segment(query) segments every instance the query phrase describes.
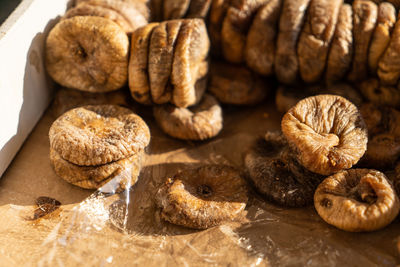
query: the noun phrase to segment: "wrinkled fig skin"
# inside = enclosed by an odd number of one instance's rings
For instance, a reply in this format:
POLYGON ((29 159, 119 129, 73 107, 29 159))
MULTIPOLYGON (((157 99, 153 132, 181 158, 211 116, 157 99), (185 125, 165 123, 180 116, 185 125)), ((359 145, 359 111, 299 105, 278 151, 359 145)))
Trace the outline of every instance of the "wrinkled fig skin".
POLYGON ((311 83, 319 81, 325 69, 326 61, 328 55, 329 49, 335 29, 340 8, 344 0, 311 0, 310 4, 307 11, 307 17, 303 29, 299 38, 297 49, 297 53, 299 61, 299 68, 301 77, 306 83, 311 83))
POLYGON ((293 84, 297 79, 299 66, 296 48, 298 40, 305 18, 306 11, 308 7, 310 0, 283 0, 283 4, 280 18, 278 39, 277 40, 277 46, 275 58, 275 72, 279 81, 286 84, 293 84))
POLYGON ((322 180, 322 176, 311 172, 300 165, 290 150, 284 137, 279 133, 272 133, 268 132, 265 138, 257 140, 253 146, 245 156, 245 165, 251 181, 259 192, 269 200, 280 205, 288 207, 300 207, 312 204, 315 189, 322 180))
POLYGON ((391 37, 389 44, 387 48, 380 59, 378 65, 378 75, 382 84, 389 85, 396 85, 400 76, 400 22, 399 16, 392 32, 391 37))
POLYGON ((238 171, 231 167, 222 165, 206 165, 198 168, 183 170, 177 174, 172 178, 168 178, 166 181, 159 189, 156 196, 156 202, 161 212, 161 218, 171 223, 195 229, 206 229, 227 222, 238 220, 244 215, 244 210, 248 200, 246 183, 238 171))
POLYGON ((191 1, 189 0, 164 0, 163 3, 163 16, 164 20, 170 20, 183 18, 187 12, 191 1))
POLYGON ((329 83, 335 82, 343 79, 345 76, 351 65, 353 53, 353 17, 352 6, 348 4, 343 4, 340 9, 337 23, 335 33, 333 37, 330 49, 327 63, 326 74, 326 81, 329 83))
POLYGON ((393 107, 398 107, 400 104, 400 91, 396 87, 388 85, 382 85, 378 79, 373 78, 362 81, 359 85, 359 90, 367 100, 378 105, 385 105, 393 107))
POLYGON ((400 137, 400 112, 396 109, 385 106, 378 106, 372 103, 363 104, 360 110, 368 129, 369 136, 372 136, 383 133, 388 133, 400 137))
POLYGON ((129 86, 132 97, 138 102, 144 104, 150 105, 152 102, 148 70, 148 59, 150 42, 152 33, 155 27, 159 25, 158 23, 151 23, 141 28, 140 28, 133 33, 131 37, 131 50, 129 64, 128 68, 129 78, 129 86))
POLYGON ((378 4, 380 3, 384 3, 387 2, 392 4, 396 9, 400 9, 400 0, 371 0, 374 2, 378 4))
POLYGON ((298 154, 298 160, 304 167, 313 172, 323 175, 329 175, 337 172, 341 170, 350 168, 360 160, 366 150, 367 146, 367 129, 363 120, 356 106, 344 98, 339 96, 331 95, 319 95, 304 99, 299 102, 284 115, 281 123, 282 131, 287 139, 289 144, 298 154))
POLYGON ((378 8, 376 4, 368 0, 355 0, 353 3, 353 27, 354 49, 354 56, 352 62, 352 67, 348 77, 349 80, 354 82, 362 80, 366 78, 368 73, 368 51, 372 35, 374 31, 377 19, 378 12, 378 8))
POLYGON ((127 82, 128 72, 127 74, 128 65, 129 41, 125 32, 115 23, 110 20, 104 18, 91 16, 79 16, 59 21, 50 32, 46 40, 45 57, 45 61, 47 72, 55 81, 63 86, 89 92, 106 92, 116 90, 122 87, 127 82))
POLYGON ((50 147, 58 153, 63 159, 75 164, 85 166, 89 166, 105 164, 126 158, 144 149, 150 143, 150 132, 146 123, 129 109, 114 105, 90 105, 73 109, 65 113, 56 120, 51 126, 49 131, 50 147))
POLYGON ((392 222, 399 213, 399 200, 390 181, 386 177, 383 173, 375 170, 363 169, 350 169, 352 170, 342 171, 327 178, 319 185, 315 193, 314 200, 314 204, 317 211, 323 220, 336 227, 343 230, 353 232, 359 232, 374 231, 383 228, 392 222))
POLYGON ((271 75, 274 74, 273 67, 275 56, 275 40, 278 33, 277 30, 281 8, 283 0, 271 0, 259 9, 253 21, 247 36, 245 51, 245 56, 246 64, 253 70, 262 75, 271 75))
POLYGON ((244 61, 244 54, 246 42, 246 37, 252 21, 253 17, 257 11, 256 10, 269 0, 245 0, 243 1, 232 1, 230 6, 227 11, 226 15, 223 21, 221 33, 221 38, 222 52, 225 59, 230 62, 235 63, 240 63, 244 61))
POLYGON ((266 79, 262 78, 245 67, 222 62, 214 62, 211 63, 210 76, 210 81, 208 89, 221 103, 237 105, 253 105, 262 102, 266 97, 269 92, 270 85, 268 84, 266 79))
POLYGON ((205 94, 199 104, 190 108, 181 108, 168 104, 166 105, 154 106, 153 109, 154 116, 157 123, 164 132, 173 137, 185 140, 203 140, 211 138, 217 135, 222 129, 223 123, 222 110, 216 99, 212 95, 205 94))
POLYGON ((390 41, 391 33, 396 22, 396 10, 393 5, 387 2, 384 2, 379 5, 377 22, 371 41, 368 58, 369 68, 371 73, 376 73, 378 66, 378 62, 381 57, 385 51, 390 41))

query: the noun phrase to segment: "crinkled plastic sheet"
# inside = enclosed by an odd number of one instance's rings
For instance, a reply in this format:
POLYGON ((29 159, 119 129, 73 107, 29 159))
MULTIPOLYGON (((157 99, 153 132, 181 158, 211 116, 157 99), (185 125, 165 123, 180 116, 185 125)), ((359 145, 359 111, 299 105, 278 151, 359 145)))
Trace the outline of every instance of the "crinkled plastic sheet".
MULTIPOLYGON (((173 175, 179 170, 209 163, 220 163, 227 164, 243 169, 242 157, 244 152, 256 137, 262 136, 266 131, 279 129, 280 115, 273 110, 273 105, 265 104, 255 108, 225 108, 225 123, 223 132, 216 138, 205 142, 185 142, 169 138, 161 132, 152 119, 149 111, 142 114, 150 126, 152 134, 151 144, 143 161, 143 166, 138 182, 129 190, 119 193, 115 192, 116 181, 112 181, 79 203, 63 205, 59 209, 35 222, 25 220, 33 210, 16 205, 8 205, 3 217, 0 221, 0 243, 13 242, 13 246, 22 249, 17 253, 9 252, 9 255, 18 255, 17 259, 7 255, 7 246, 0 246, 0 252, 5 263, 47 266, 66 266, 80 264, 102 266, 110 265, 175 266, 314 266, 395 266, 398 262, 397 241, 400 231, 398 219, 384 230, 371 233, 347 233, 326 224, 318 216, 313 207, 298 209, 285 209, 266 202, 252 191, 250 199, 247 209, 247 215, 244 221, 229 223, 203 231, 193 230, 170 224, 159 219, 154 199, 157 189, 167 176, 173 175), (3 226, 11 219, 15 226, 3 226)), ((35 131, 39 132, 37 138, 43 138, 43 144, 48 136, 40 137, 48 129, 50 121, 48 113, 35 131)), ((122 179, 130 173, 123 173, 115 179, 122 179)), ((49 155, 41 155, 45 161, 49 155)))

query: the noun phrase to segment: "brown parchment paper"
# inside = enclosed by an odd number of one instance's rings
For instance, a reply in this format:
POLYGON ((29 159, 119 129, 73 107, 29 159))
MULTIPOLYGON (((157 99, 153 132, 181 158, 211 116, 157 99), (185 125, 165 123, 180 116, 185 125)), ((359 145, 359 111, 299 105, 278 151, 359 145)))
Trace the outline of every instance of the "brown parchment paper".
POLYGON ((243 153, 255 138, 261 136, 268 130, 279 130, 281 114, 277 113, 273 103, 264 103, 257 107, 249 108, 224 107, 224 129, 218 137, 205 142, 186 142, 173 139, 163 134, 154 122, 149 108, 139 107, 137 111, 151 127, 152 139, 144 160, 144 165, 138 182, 130 191, 114 194, 111 187, 95 191, 81 189, 65 182, 54 174, 49 162, 48 130, 54 118, 50 111, 46 112, 3 177, 0 182, 0 266, 72 266, 83 264, 90 266, 262 266, 394 266, 399 263, 397 239, 400 234, 399 219, 383 230, 371 233, 348 233, 337 229, 323 222, 312 207, 297 209, 285 209, 266 202, 252 191, 245 221, 227 224, 202 231, 191 230, 161 221, 157 215, 153 197, 157 189, 167 175, 172 175, 181 169, 207 163, 224 163, 243 169, 242 159, 243 153), (63 205, 57 210, 41 219, 33 220, 35 198, 45 195, 59 200, 63 205))

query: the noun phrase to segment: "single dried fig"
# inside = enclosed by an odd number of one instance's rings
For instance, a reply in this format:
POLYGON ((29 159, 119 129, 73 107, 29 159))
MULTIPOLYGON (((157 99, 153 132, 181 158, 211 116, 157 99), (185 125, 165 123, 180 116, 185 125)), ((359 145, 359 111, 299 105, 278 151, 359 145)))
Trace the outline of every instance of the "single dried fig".
POLYGON ((297 79, 299 66, 297 54, 297 46, 298 40, 305 18, 306 11, 308 7, 310 0, 284 0, 280 17, 279 32, 277 40, 275 60, 275 72, 279 81, 286 84, 293 84, 297 79))
POLYGON ((129 44, 129 40, 122 28, 110 20, 104 18, 91 16, 78 16, 62 20, 51 30, 46 40, 45 60, 47 71, 54 80, 63 86, 91 92, 103 92, 112 91, 120 88, 126 83, 128 74, 127 75, 129 44))
POLYGON ((396 107, 400 105, 400 91, 395 87, 388 85, 382 85, 378 79, 372 78, 362 81, 359 85, 359 90, 367 100, 376 104, 381 105, 387 105, 392 107, 396 107))
POLYGON ((153 110, 155 119, 162 130, 169 135, 176 138, 186 140, 203 140, 214 137, 221 131, 223 124, 222 110, 216 99, 212 95, 205 94, 200 103, 189 108, 180 108, 169 104, 157 106, 154 106, 153 110))
POLYGON ((252 23, 247 36, 245 50, 245 56, 246 64, 253 70, 262 75, 273 75, 273 67, 275 55, 275 40, 278 33, 277 30, 281 8, 283 0, 271 0, 259 9, 252 23))
POLYGON ((343 4, 340 9, 336 29, 334 34, 329 52, 327 63, 326 74, 326 81, 329 83, 335 82, 343 79, 345 76, 351 65, 353 54, 353 17, 352 6, 348 4, 343 4))
POLYGON ((245 165, 250 179, 260 193, 270 200, 280 205, 290 207, 299 207, 308 205, 312 203, 315 189, 322 180, 322 176, 309 171, 299 164, 296 158, 290 150, 286 140, 281 133, 272 132, 268 132, 264 139, 258 139, 245 156, 245 165))
POLYGON ((196 229, 205 229, 222 224, 227 222, 236 220, 242 216, 248 199, 246 184, 238 171, 231 167, 222 165, 206 165, 198 168, 181 171, 172 178, 168 178, 166 182, 161 186, 156 196, 156 202, 161 211, 161 218, 174 224, 196 229))
POLYGON ((62 158, 72 163, 79 165, 88 166, 104 164, 129 157, 145 148, 150 143, 150 132, 148 127, 143 120, 129 109, 114 105, 99 105, 97 106, 87 106, 73 109, 65 113, 52 123, 49 133, 50 143, 50 147, 56 151, 62 158))
POLYGON ((299 68, 302 79, 306 82, 311 83, 318 81, 321 77, 325 69, 326 61, 332 38, 334 34, 340 8, 344 0, 311 0, 310 4, 307 11, 307 17, 298 41, 297 52, 299 63, 299 68))
POLYGON ((372 35, 374 31, 377 19, 378 9, 377 5, 371 1, 367 0, 355 0, 352 5, 353 9, 353 28, 354 50, 354 56, 352 62, 352 67, 350 72, 348 75, 348 79, 353 82, 362 80, 367 77, 368 69, 368 51, 372 35))
POLYGON ((396 22, 396 10, 393 5, 388 2, 384 2, 379 5, 377 22, 371 41, 369 49, 368 60, 369 68, 371 73, 376 73, 378 66, 378 62, 381 57, 389 44, 391 37, 391 33, 393 29, 396 22))
POLYGON ((399 200, 390 181, 388 181, 385 175, 379 171, 366 169, 349 169, 351 170, 342 171, 327 178, 319 185, 315 193, 314 200, 314 204, 317 211, 323 220, 332 225, 340 229, 353 232, 374 231, 383 228, 392 222, 399 212, 399 200))
POLYGON ((301 164, 310 171, 324 175, 329 175, 337 172, 341 170, 350 168, 360 160, 366 150, 367 146, 367 130, 364 122, 356 106, 349 101, 342 97, 333 95, 318 95, 301 100, 284 115, 281 124, 282 130, 289 143, 298 154, 298 159, 301 164))
POLYGON ((245 67, 236 65, 229 64, 222 62, 212 62, 210 73, 210 82, 208 90, 216 96, 216 97, 221 103, 239 105, 250 105, 262 102, 266 97, 269 91, 270 86, 264 78, 260 77, 245 67))

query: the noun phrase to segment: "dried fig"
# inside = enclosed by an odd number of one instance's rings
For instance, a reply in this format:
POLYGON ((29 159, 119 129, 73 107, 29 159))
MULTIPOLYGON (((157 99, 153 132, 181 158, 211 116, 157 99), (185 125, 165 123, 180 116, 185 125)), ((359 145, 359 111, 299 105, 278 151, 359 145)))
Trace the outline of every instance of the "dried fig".
POLYGON ((155 119, 162 130, 169 135, 178 139, 191 140, 203 140, 214 137, 221 131, 223 124, 222 110, 216 99, 212 95, 205 94, 200 103, 189 108, 180 108, 169 104, 157 106, 154 106, 153 110, 155 119))
POLYGON ((299 68, 302 79, 306 82, 311 83, 318 81, 324 72, 329 49, 335 29, 338 18, 339 10, 344 0, 311 0, 307 13, 307 17, 302 31, 300 35, 297 48, 297 52, 299 63, 299 68))
POLYGON ((341 170, 350 168, 360 160, 366 150, 367 146, 367 129, 363 120, 356 106, 349 101, 342 97, 333 95, 318 95, 301 100, 285 114, 282 120, 281 125, 283 133, 292 147, 298 154, 298 160, 304 167, 313 172, 324 175, 329 175, 337 172, 341 170))
POLYGON ((382 133, 389 133, 400 137, 400 112, 393 108, 386 106, 378 106, 372 103, 364 103, 360 109, 360 111, 368 128, 368 132, 370 136, 374 136, 374 135, 382 133))
POLYGON ((371 1, 367 0, 355 0, 353 3, 353 28, 354 50, 354 56, 352 62, 352 67, 350 72, 348 75, 348 79, 353 82, 362 80, 367 77, 368 69, 368 51, 372 35, 374 31, 377 19, 378 8, 376 4, 371 1))
POLYGON ((237 65, 228 64, 223 62, 212 62, 210 73, 210 83, 208 89, 210 92, 214 94, 219 101, 226 104, 243 105, 250 105, 262 102, 267 96, 270 86, 264 78, 260 77, 245 67, 237 65))
POLYGON ((298 40, 305 18, 306 11, 309 4, 310 0, 284 0, 280 18, 279 31, 276 48, 275 63, 275 72, 279 81, 286 84, 293 84, 297 79, 299 66, 296 48, 298 40))
POLYGON ((111 180, 115 178, 119 179, 119 189, 125 189, 129 186, 133 186, 137 182, 141 164, 141 153, 135 154, 127 158, 106 164, 93 166, 82 166, 71 163, 61 157, 61 155, 51 148, 50 153, 50 160, 56 174, 68 182, 83 188, 90 189, 95 189, 99 188, 111 180))
POLYGON ((398 159, 400 155, 400 138, 388 133, 376 135, 369 139, 368 143, 367 150, 362 160, 363 166, 368 166, 375 169, 384 170, 392 168, 398 159))
POLYGON ((282 0, 271 0, 259 9, 252 23, 247 36, 245 50, 245 59, 248 66, 253 70, 262 75, 273 75, 273 69, 275 50, 275 40, 278 33, 277 28, 282 4, 282 0))
POLYGON ((396 22, 396 10, 393 5, 387 2, 384 2, 379 5, 377 22, 371 41, 369 49, 368 61, 369 67, 371 73, 376 73, 378 66, 378 62, 381 57, 385 51, 390 41, 391 33, 396 22))
POLYGON ((127 75, 129 44, 129 40, 122 28, 110 20, 104 18, 91 16, 78 16, 62 20, 51 30, 46 40, 45 60, 47 71, 54 80, 63 86, 91 92, 103 92, 112 91, 120 88, 126 83, 128 74, 127 75))
POLYGON ((264 139, 258 139, 245 157, 245 165, 250 179, 260 193, 272 201, 282 206, 295 207, 299 207, 308 205, 312 203, 315 189, 322 180, 322 176, 311 172, 306 169, 299 164, 296 158, 290 150, 286 141, 282 134, 274 132, 268 132, 264 139))
POLYGON ((186 16, 188 18, 202 18, 204 19, 208 14, 212 0, 191 0, 189 7, 188 12, 186 16))
POLYGON ((378 79, 373 78, 362 81, 359 85, 359 90, 367 100, 376 104, 381 105, 386 105, 396 107, 400 105, 400 91, 395 87, 388 85, 382 85, 378 79))
POLYGON ((352 6, 348 4, 343 4, 340 9, 336 29, 334 34, 329 52, 327 63, 326 74, 326 81, 329 83, 335 82, 343 79, 345 76, 351 65, 353 54, 353 17, 352 6))
POLYGON ((130 56, 128 69, 129 79, 129 86, 132 97, 138 102, 144 104, 151 104, 152 102, 151 94, 150 89, 148 67, 148 59, 151 35, 155 27, 159 25, 158 23, 151 23, 139 29, 132 33, 131 42, 131 52, 130 56))
POLYGON ((317 211, 323 220, 332 225, 340 229, 353 232, 374 231, 382 228, 393 222, 399 211, 399 200, 390 181, 388 181, 385 175, 379 171, 366 169, 352 169, 337 173, 325 179, 318 187, 315 193, 314 200, 314 204, 317 211))
POLYGON ((164 0, 163 3, 163 16, 164 20, 168 20, 179 19, 184 18, 186 13, 187 13, 191 0, 164 0))
POLYGON ((129 109, 114 105, 100 105, 96 106, 87 106, 73 109, 65 113, 52 123, 49 133, 50 143, 50 147, 56 151, 62 158, 74 164, 86 166, 99 165, 108 163, 129 157, 142 150, 149 144, 150 138, 149 128, 143 120, 129 109))
POLYGON ((374 2, 378 4, 381 3, 386 2, 390 3, 397 9, 399 9, 400 7, 400 0, 373 0, 374 2))
POLYGON ((242 216, 248 199, 246 184, 238 171, 231 167, 222 165, 207 165, 197 168, 184 170, 175 175, 173 178, 168 178, 166 182, 161 186, 156 196, 156 202, 161 211, 161 218, 174 224, 196 229, 204 229, 219 225, 227 222, 236 220, 242 216))

